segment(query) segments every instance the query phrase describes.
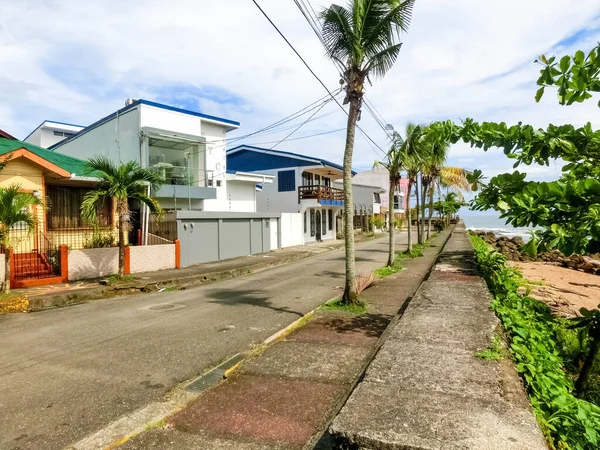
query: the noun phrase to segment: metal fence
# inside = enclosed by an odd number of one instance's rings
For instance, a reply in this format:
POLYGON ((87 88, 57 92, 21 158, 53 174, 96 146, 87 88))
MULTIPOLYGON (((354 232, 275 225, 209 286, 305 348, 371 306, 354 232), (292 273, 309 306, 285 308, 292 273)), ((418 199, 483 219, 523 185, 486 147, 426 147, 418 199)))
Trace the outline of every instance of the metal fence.
MULTIPOLYGON (((37 226, 30 230, 24 226, 20 228, 17 226, 10 231, 10 250, 12 251, 11 272, 11 276, 14 280, 35 279, 52 277, 60 275, 60 254, 58 246, 53 243, 44 232, 38 230, 37 226)), ((0 253, 4 255, 7 249, 0 247, 0 253)))
POLYGON ((135 229, 134 232, 130 233, 130 245, 153 245, 172 244, 178 237, 177 221, 173 219, 166 219, 155 216, 151 216, 148 221, 148 231, 146 237, 142 225, 135 229))

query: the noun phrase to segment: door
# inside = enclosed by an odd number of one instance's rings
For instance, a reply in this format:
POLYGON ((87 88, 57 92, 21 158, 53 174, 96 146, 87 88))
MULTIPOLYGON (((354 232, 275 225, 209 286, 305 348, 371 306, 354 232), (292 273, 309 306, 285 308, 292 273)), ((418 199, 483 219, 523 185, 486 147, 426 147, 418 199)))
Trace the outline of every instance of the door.
POLYGON ((321 237, 321 211, 316 210, 316 220, 315 218, 316 225, 316 240, 320 242, 322 240, 321 237))

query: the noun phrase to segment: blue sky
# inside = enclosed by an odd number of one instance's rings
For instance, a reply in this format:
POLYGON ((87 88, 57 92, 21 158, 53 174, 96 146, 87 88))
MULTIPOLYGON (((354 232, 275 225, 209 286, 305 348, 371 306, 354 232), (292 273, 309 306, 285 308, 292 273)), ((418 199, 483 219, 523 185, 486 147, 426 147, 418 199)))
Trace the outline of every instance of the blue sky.
MULTIPOLYGON (((206 0, 130 1, 125 12, 122 3, 115 0, 84 2, 73 0, 0 0, 0 54, 7 70, 0 71, 0 128, 22 139, 44 119, 87 125, 123 106, 126 97, 148 99, 239 121, 243 126, 232 136, 247 134, 281 119, 326 94, 249 0, 210 1, 206 0)), ((420 123, 443 119, 459 120, 466 117, 512 123, 520 121, 543 127, 549 122, 600 125, 597 102, 561 108, 551 93, 538 104, 533 101, 539 69, 533 62, 539 54, 572 53, 576 48, 589 49, 600 39, 600 4, 595 0, 578 0, 576 8, 563 0, 454 0, 417 0, 413 20, 398 61, 386 77, 367 87, 367 97, 387 122, 402 131, 408 122, 420 123)), ((263 7, 326 84, 336 89, 339 76, 325 56, 319 42, 291 0, 261 0, 263 7)), ((498 151, 483 152, 460 144, 451 149, 449 164, 482 169, 486 177, 511 170, 511 163, 498 151)), ((344 131, 337 131, 316 137, 283 142, 278 149, 320 156, 340 163, 344 145, 344 131)), ((344 128, 346 116, 335 104, 327 104, 317 117, 292 136, 299 137, 344 128)), ((357 169, 368 169, 382 154, 358 132, 354 160, 357 169)), ((385 150, 387 146, 386 136, 366 110, 359 125, 385 150)), ((526 169, 533 179, 554 179, 560 171, 560 164, 526 169)), ((249 137, 246 143, 270 146, 291 131, 249 137)), ((311 0, 316 10, 331 2, 311 0)), ((292 123, 299 124, 306 116, 292 123)))

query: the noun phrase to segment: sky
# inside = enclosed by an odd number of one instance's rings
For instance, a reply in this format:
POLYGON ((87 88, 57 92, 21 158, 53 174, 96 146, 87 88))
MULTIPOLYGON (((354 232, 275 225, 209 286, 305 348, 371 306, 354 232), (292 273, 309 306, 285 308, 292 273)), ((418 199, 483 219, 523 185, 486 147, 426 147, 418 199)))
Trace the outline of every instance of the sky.
MULTIPOLYGON (((327 93, 262 15, 251 0, 99 0, 85 2, 78 0, 0 0, 0 115, 0 128, 22 140, 45 119, 87 125, 123 106, 126 98, 146 99, 239 121, 242 126, 229 137, 246 135, 271 124, 307 106, 327 93)), ((577 49, 590 50, 600 39, 600 1, 579 0, 575 3, 558 0, 416 0, 410 29, 403 36, 403 48, 393 69, 382 79, 374 79, 366 89, 366 97, 385 121, 401 132, 408 124, 471 117, 479 121, 523 122, 542 127, 550 123, 600 126, 600 115, 596 100, 569 107, 560 106, 550 90, 537 105, 534 98, 540 67, 533 62, 539 54, 572 54, 577 49)), ((339 88, 339 76, 314 33, 292 0, 257 0, 326 86, 333 90, 339 88)), ((277 145, 277 149, 318 156, 341 164, 344 148, 346 115, 331 101, 309 122, 292 135, 292 139, 326 132, 312 138, 287 140, 277 145)), ((512 170, 512 163, 498 150, 482 151, 459 143, 451 148, 448 164, 482 171, 488 177, 512 170)), ((355 170, 367 170, 384 155, 358 131, 354 156, 355 170)), ((385 133, 365 109, 359 125, 382 150, 390 146, 385 133)), ((235 142, 270 148, 294 129, 257 135, 235 142)), ((555 179, 561 171, 559 162, 522 169, 534 180, 555 179)), ((311 0, 310 4, 318 12, 332 2, 311 0)), ((308 118, 307 114, 289 124, 296 126, 308 118)))

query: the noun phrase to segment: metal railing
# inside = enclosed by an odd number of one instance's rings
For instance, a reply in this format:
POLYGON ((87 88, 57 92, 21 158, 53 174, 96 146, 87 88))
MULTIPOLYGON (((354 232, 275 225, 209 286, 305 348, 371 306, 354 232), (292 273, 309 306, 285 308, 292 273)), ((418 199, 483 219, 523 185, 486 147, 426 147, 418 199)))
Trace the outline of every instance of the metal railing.
MULTIPOLYGON (((36 279, 52 277, 60 275, 60 254, 58 246, 55 245, 44 232, 38 230, 35 226, 32 230, 24 229, 12 229, 10 232, 10 250, 12 251, 11 272, 11 278, 15 280, 36 279)), ((6 249, 0 247, 0 253, 5 253, 6 249)))
POLYGON ((310 186, 298 186, 298 201, 306 199, 316 199, 319 203, 322 200, 339 200, 343 201, 344 197, 343 190, 327 186, 319 185, 314 185, 310 186))

